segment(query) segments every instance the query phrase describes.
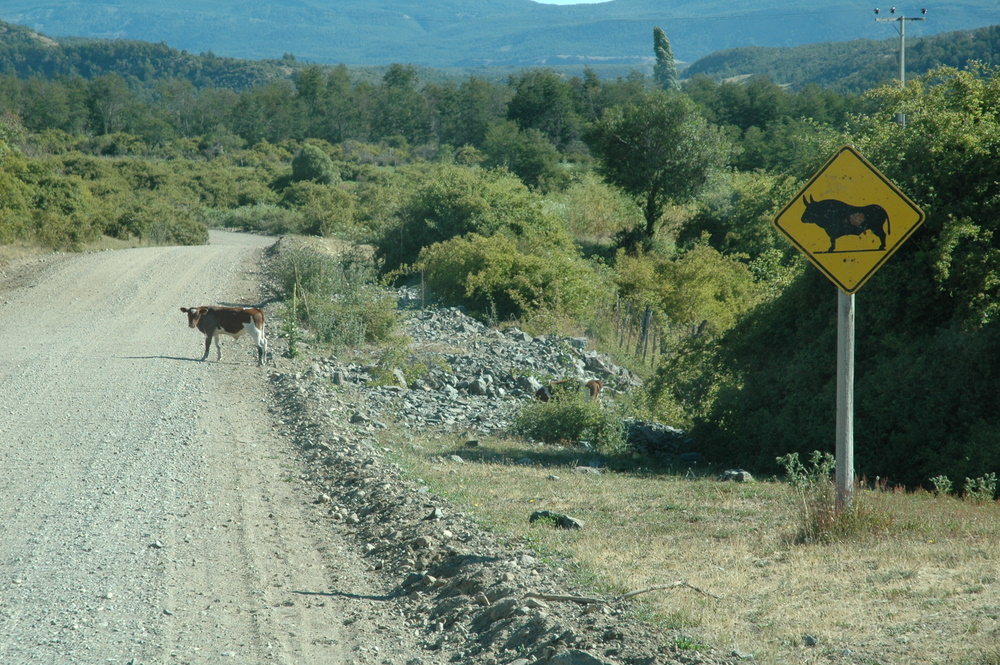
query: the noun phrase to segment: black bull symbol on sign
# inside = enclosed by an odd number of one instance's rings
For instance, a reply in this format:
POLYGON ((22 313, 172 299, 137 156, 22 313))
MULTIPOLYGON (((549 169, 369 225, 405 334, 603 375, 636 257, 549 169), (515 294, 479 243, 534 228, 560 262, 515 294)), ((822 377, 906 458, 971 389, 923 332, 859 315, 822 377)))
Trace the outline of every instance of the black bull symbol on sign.
POLYGON ((860 236, 868 230, 880 239, 880 250, 885 250, 887 233, 891 233, 888 215, 882 206, 875 204, 863 206, 854 206, 835 199, 817 200, 803 196, 802 200, 805 205, 805 210, 800 218, 803 223, 814 224, 823 229, 831 240, 828 252, 834 252, 837 239, 849 235, 860 236))

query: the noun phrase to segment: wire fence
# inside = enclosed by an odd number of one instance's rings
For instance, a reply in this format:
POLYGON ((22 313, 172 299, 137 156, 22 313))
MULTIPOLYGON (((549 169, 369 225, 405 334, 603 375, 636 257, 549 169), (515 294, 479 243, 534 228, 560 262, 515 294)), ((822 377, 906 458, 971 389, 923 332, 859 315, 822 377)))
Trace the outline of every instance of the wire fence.
POLYGON ((664 351, 664 341, 666 337, 669 342, 678 342, 683 338, 704 335, 708 322, 704 321, 696 325, 680 325, 672 323, 661 313, 656 312, 651 305, 639 306, 618 297, 612 308, 612 314, 617 343, 619 350, 631 354, 635 360, 654 367, 664 351))
POLYGON ((661 324, 660 317, 656 316, 651 305, 647 305, 642 308, 619 298, 615 302, 613 319, 617 337, 618 349, 631 353, 635 359, 645 364, 655 365, 660 352, 661 324))

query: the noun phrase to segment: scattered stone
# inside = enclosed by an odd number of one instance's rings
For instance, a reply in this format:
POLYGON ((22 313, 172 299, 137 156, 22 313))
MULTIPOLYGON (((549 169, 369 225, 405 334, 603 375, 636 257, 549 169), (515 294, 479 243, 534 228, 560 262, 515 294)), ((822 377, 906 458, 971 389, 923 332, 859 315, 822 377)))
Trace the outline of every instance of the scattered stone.
POLYGON ((751 473, 742 469, 728 469, 723 472, 720 477, 720 481, 745 482, 751 482, 754 480, 751 473))
POLYGON ((585 526, 585 522, 567 515, 551 511, 546 510, 542 511, 536 511, 529 517, 529 523, 533 523, 540 520, 550 522, 555 526, 565 529, 581 529, 585 526))
POLYGON ((573 649, 556 655, 549 661, 550 665, 611 665, 610 662, 599 658, 585 651, 573 649))
POLYGON ((818 639, 810 634, 805 634, 803 637, 803 641, 806 646, 813 647, 818 644, 818 639))
POLYGON ((396 381, 398 386, 406 389, 408 386, 403 371, 397 368, 392 370, 393 376, 396 381))

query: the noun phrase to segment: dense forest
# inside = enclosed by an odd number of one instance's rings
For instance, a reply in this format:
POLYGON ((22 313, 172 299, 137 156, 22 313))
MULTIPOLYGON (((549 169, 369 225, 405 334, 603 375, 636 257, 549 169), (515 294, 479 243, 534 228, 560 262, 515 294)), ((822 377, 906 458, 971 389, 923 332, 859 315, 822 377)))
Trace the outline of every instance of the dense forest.
MULTIPOLYGON (((861 39, 845 42, 827 42, 788 48, 745 47, 716 52, 691 64, 684 74, 690 77, 703 75, 720 80, 751 75, 766 76, 773 81, 796 88, 812 83, 844 91, 858 93, 881 84, 898 75, 899 37, 880 40, 861 39)), ((939 66, 963 68, 974 62, 997 64, 1000 57, 1000 26, 991 26, 973 30, 952 32, 918 38, 908 37, 906 43, 906 68, 910 75, 922 75, 939 66)))
MULTIPOLYGON (((528 332, 584 333, 603 344, 617 339, 608 314, 618 303, 652 312, 661 330, 655 366, 635 366, 648 380, 625 399, 630 413, 688 428, 708 461, 775 471, 777 455, 833 448, 836 290, 773 229, 772 218, 837 147, 851 143, 925 211, 927 222, 858 293, 856 425, 858 473, 915 486, 943 474, 959 481, 997 471, 1000 464, 1000 323, 1000 187, 995 173, 1000 151, 1000 70, 983 65, 937 68, 899 88, 893 83, 852 95, 810 83, 790 89, 759 75, 739 82, 638 74, 606 81, 589 71, 571 78, 547 69, 525 70, 505 78, 429 81, 408 65, 392 65, 377 79, 355 77, 347 68, 300 65, 289 76, 232 85, 199 85, 183 72, 139 77, 133 70, 20 74, 10 70, 0 78, 0 243, 29 242, 60 249, 81 248, 103 236, 149 243, 204 243, 209 226, 340 237, 374 246, 383 278, 405 280, 419 273, 433 296, 495 323, 514 321, 528 332), (893 119, 905 111, 905 128, 893 119)), ((674 67, 664 58, 657 72, 674 67)))

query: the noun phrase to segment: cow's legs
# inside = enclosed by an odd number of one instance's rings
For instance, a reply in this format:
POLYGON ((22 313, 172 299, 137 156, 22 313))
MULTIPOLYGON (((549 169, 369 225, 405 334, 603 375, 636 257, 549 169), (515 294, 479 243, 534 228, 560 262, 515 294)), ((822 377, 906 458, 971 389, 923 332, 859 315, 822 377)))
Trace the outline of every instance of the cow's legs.
POLYGON ((201 360, 202 361, 206 360, 209 354, 211 346, 212 336, 207 335, 205 339, 205 350, 201 360))
POLYGON ((266 363, 267 351, 267 342, 263 330, 257 328, 252 321, 244 325, 244 331, 250 334, 258 348, 258 365, 261 366, 266 363))
POLYGON ((219 334, 214 335, 215 344, 217 352, 217 361, 221 361, 222 354, 221 353, 221 339, 220 341, 221 335, 219 334))

